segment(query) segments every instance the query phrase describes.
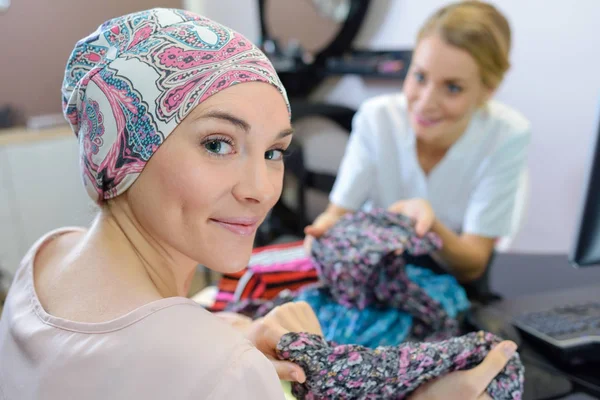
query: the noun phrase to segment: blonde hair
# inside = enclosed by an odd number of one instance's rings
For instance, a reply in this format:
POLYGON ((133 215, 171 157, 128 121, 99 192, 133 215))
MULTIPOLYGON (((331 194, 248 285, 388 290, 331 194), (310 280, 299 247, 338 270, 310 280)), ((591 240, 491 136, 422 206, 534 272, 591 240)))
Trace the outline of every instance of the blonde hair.
POLYGON ((468 52, 475 60, 479 67, 483 84, 489 88, 494 89, 498 87, 510 66, 509 55, 511 43, 511 30, 507 20, 494 6, 480 1, 470 0, 451 4, 440 9, 427 20, 418 33, 418 41, 432 34, 438 34, 445 42, 468 52))

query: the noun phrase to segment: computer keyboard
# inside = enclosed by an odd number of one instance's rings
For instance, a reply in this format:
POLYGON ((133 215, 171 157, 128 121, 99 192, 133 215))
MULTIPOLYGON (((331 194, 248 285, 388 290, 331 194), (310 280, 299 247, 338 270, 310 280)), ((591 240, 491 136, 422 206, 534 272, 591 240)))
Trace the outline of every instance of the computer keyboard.
POLYGON ((529 337, 545 345, 552 354, 571 364, 577 364, 600 361, 600 300, 578 304, 564 305, 543 311, 534 312, 521 314, 514 318, 513 323, 525 336, 529 337))

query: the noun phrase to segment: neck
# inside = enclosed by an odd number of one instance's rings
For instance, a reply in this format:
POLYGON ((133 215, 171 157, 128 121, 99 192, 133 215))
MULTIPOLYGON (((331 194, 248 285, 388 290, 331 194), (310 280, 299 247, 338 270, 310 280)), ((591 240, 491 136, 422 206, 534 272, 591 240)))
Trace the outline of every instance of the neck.
POLYGON ((97 217, 89 231, 87 238, 88 244, 103 250, 102 258, 106 261, 106 265, 115 266, 114 273, 134 287, 153 291, 163 298, 178 296, 186 297, 196 268, 197 264, 160 241, 142 227, 128 208, 120 204, 112 204, 97 217))
POLYGON ((418 153, 429 158, 443 158, 453 143, 451 144, 430 143, 419 139, 417 139, 416 144, 418 153))

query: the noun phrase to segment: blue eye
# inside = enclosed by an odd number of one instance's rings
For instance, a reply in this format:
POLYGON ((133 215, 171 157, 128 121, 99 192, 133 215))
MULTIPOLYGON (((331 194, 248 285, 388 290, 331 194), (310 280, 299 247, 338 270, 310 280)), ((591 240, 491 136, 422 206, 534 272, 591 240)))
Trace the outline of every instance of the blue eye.
POLYGON ((218 138, 220 139, 209 139, 202 144, 206 151, 213 155, 223 156, 234 153, 232 144, 229 140, 222 138, 224 139, 218 138))
POLYGON ((455 84, 448 84, 448 89, 450 93, 455 94, 462 92, 463 88, 455 84))
POLYGON ((423 82, 425 79, 424 74, 420 72, 415 72, 414 75, 416 81, 419 82, 423 82))
POLYGON ((275 161, 281 161, 287 153, 287 151, 283 149, 275 149, 265 152, 265 159, 275 161))

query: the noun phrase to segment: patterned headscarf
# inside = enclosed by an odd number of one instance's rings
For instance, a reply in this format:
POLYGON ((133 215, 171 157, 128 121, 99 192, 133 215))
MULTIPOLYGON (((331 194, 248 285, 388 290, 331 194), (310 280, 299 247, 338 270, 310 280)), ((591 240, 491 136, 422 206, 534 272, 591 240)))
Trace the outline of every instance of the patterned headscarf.
POLYGON ((154 153, 181 121, 199 104, 215 93, 239 83, 248 82, 264 82, 275 86, 282 94, 289 110, 287 95, 272 65, 263 53, 242 35, 207 18, 185 11, 173 9, 153 9, 123 16, 105 22, 93 33, 77 43, 67 63, 62 89, 64 114, 79 140, 81 169, 86 190, 92 199, 99 203, 122 194, 132 185, 154 153))

